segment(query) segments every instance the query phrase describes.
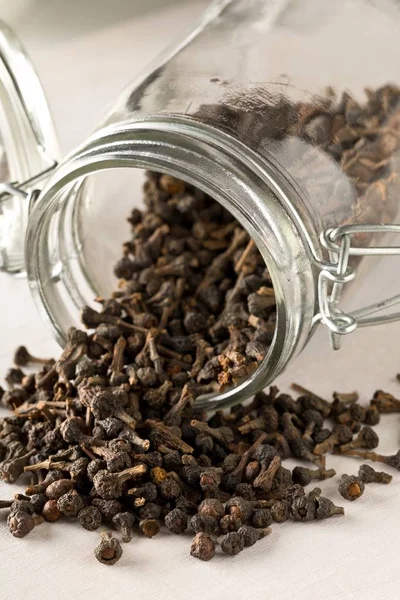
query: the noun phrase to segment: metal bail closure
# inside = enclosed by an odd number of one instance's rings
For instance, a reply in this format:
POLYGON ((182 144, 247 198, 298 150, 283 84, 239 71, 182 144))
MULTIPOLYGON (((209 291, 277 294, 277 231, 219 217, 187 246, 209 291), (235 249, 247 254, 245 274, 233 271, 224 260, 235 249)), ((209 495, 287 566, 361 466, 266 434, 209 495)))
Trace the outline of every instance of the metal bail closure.
POLYGON ((400 294, 394 296, 346 314, 338 306, 344 285, 354 279, 357 271, 348 265, 349 256, 378 256, 400 255, 400 246, 389 246, 351 247, 351 236, 365 233, 378 234, 395 233, 400 234, 400 224, 392 225, 346 225, 333 228, 327 228, 320 236, 322 245, 329 251, 332 263, 323 263, 319 274, 318 287, 319 312, 314 319, 314 323, 321 322, 330 330, 331 342, 333 349, 337 350, 341 347, 343 336, 351 333, 358 327, 377 325, 400 320, 400 312, 395 312, 388 314, 370 317, 400 303, 400 294), (341 244, 336 243, 340 238, 341 244))
POLYGON ((0 270, 16 273, 24 272, 25 233, 31 207, 38 195, 37 186, 41 186, 49 173, 53 170, 59 157, 59 149, 53 124, 48 105, 42 88, 33 66, 26 52, 13 32, 4 22, 0 21, 0 270))

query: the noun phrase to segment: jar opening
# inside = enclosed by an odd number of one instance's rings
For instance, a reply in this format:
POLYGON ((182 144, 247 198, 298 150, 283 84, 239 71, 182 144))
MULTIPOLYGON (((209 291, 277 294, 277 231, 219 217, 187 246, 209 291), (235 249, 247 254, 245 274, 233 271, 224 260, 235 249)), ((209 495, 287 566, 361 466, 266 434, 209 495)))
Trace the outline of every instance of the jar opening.
POLYGON ((310 331, 314 306, 311 261, 300 249, 301 238, 270 189, 252 173, 246 173, 246 166, 223 153, 218 156, 215 147, 186 137, 178 144, 169 131, 163 140, 158 129, 140 133, 138 142, 130 132, 127 149, 128 156, 123 154, 125 137, 118 133, 114 156, 104 151, 104 139, 100 156, 94 157, 92 153, 89 161, 81 154, 79 168, 74 172, 73 161, 64 165, 45 189, 40 200, 42 211, 38 220, 40 206, 36 207, 31 222, 33 228, 36 218, 38 229, 29 228, 28 247, 34 247, 40 252, 40 261, 30 261, 29 277, 34 294, 40 297, 40 305, 45 307, 45 316, 55 330, 61 342, 69 325, 77 325, 78 311, 97 294, 108 295, 113 280, 112 263, 119 256, 116 252, 123 236, 122 223, 132 205, 132 185, 129 180, 139 181, 138 166, 176 177, 187 182, 216 200, 232 214, 253 240, 268 267, 271 284, 274 288, 276 308, 276 331, 272 333, 268 353, 254 372, 232 388, 228 386, 220 393, 199 397, 199 406, 209 408, 232 405, 255 393, 273 379, 305 341, 310 331), (99 231, 99 223, 104 224, 104 233, 99 231), (121 183, 115 176, 122 173, 121 183), (137 169, 120 169, 128 166, 137 169), (101 193, 96 192, 100 185, 101 193))

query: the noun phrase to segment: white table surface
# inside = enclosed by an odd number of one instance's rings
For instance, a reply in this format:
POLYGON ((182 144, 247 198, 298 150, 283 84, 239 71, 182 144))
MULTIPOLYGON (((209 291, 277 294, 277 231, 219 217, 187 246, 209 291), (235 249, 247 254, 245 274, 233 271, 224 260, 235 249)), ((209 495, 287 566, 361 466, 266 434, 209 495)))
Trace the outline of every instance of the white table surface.
MULTIPOLYGON (((0 514, 0 600, 62 598, 161 600, 205 600, 255 598, 266 600, 306 599, 393 600, 400 598, 400 571, 398 566, 400 525, 400 473, 389 486, 368 486, 363 497, 353 504, 342 500, 337 491, 337 482, 329 480, 322 486, 330 498, 346 507, 346 516, 309 524, 287 523, 273 527, 273 534, 233 559, 219 556, 207 564, 189 557, 190 537, 162 533, 152 540, 137 537, 124 548, 124 556, 118 564, 110 570, 94 560, 93 549, 98 541, 98 533, 89 533, 70 523, 43 524, 24 540, 16 540, 6 531, 4 514, 0 514)), ((92 130, 122 87, 207 5, 207 0, 112 0, 12 0, 1 0, 0 17, 10 22, 23 40, 35 63, 51 105, 63 150, 68 152, 92 130)), ((395 376, 400 369, 400 325, 361 330, 346 340, 339 354, 330 350, 326 332, 319 331, 306 349, 278 382, 283 390, 294 380, 328 398, 333 391, 358 390, 366 403, 376 388, 383 388, 395 394, 400 392, 395 376)), ((13 348, 22 343, 27 344, 33 353, 47 355, 58 350, 33 307, 26 282, 0 274, 0 368, 2 373, 9 366, 13 348)), ((374 287, 380 294, 396 293, 398 263, 392 259, 375 270, 371 278, 374 287)), ((400 414, 383 419, 377 430, 381 437, 381 452, 395 453, 400 441, 400 414)), ((359 462, 333 456, 328 462, 340 473, 356 473, 359 462)), ((374 298, 366 284, 353 297, 354 306, 374 298)), ((0 498, 6 498, 21 488, 0 483, 0 498)))

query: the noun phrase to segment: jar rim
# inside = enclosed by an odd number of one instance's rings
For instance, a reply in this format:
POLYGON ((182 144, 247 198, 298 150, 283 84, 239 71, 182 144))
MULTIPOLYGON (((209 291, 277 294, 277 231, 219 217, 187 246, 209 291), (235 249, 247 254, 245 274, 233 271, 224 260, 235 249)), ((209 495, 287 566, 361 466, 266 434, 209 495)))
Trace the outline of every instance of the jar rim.
MULTIPOLYGON (((123 167, 133 167, 165 172, 183 179, 203 190, 227 208, 239 221, 254 239, 269 269, 275 291, 277 307, 277 322, 274 337, 267 355, 258 368, 248 379, 227 391, 198 399, 199 408, 211 409, 233 406, 267 386, 285 367, 291 358, 301 351, 310 336, 315 309, 315 267, 309 234, 289 199, 270 174, 264 161, 254 152, 224 132, 189 118, 158 116, 106 127, 96 133, 83 145, 65 159, 46 184, 32 213, 27 232, 26 253, 28 279, 35 301, 58 341, 65 342, 65 332, 60 326, 59 313, 65 313, 63 302, 49 283, 48 265, 43 264, 43 244, 47 244, 49 223, 58 203, 66 204, 76 188, 88 175, 104 169, 123 167)), ((70 289, 69 293, 76 294, 79 301, 77 290, 70 289)))

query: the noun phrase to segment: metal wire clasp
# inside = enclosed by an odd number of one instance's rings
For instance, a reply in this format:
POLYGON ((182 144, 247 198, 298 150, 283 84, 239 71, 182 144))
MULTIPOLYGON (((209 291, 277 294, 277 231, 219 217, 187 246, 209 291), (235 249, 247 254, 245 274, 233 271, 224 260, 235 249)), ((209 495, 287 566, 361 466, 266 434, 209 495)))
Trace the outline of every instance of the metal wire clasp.
POLYGON ((41 185, 57 166, 58 162, 49 157, 45 157, 49 165, 33 176, 23 181, 10 181, 0 183, 0 271, 4 271, 14 275, 20 275, 24 273, 23 241, 27 221, 33 207, 41 192, 41 185))
POLYGON ((9 199, 10 196, 18 196, 28 200, 30 205, 37 198, 40 193, 40 190, 36 188, 29 192, 25 191, 24 187, 32 187, 34 184, 39 183, 45 178, 57 167, 58 163, 54 160, 51 165, 30 178, 22 182, 4 182, 0 183, 0 211, 1 209, 1 204, 9 199))
POLYGON ((332 263, 324 263, 318 277, 318 289, 319 313, 315 318, 315 322, 321 322, 329 328, 332 347, 337 351, 341 346, 343 336, 353 332, 358 327, 376 325, 400 320, 400 312, 373 317, 369 316, 381 312, 400 303, 400 294, 357 310, 346 315, 338 306, 344 285, 354 279, 356 275, 355 269, 348 265, 349 256, 400 255, 400 246, 391 246, 351 247, 351 236, 356 234, 373 233, 400 233, 400 225, 345 225, 334 228, 327 228, 320 236, 322 245, 329 251, 332 263))

